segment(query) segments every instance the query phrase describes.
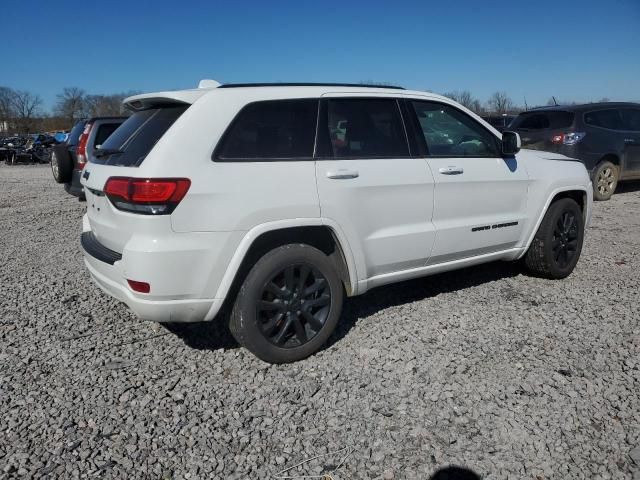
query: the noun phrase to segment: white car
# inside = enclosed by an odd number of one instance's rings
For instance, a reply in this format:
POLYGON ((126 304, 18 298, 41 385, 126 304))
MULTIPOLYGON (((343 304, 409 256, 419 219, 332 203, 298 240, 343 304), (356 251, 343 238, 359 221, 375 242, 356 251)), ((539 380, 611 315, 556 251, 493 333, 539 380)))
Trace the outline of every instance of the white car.
POLYGON ((355 296, 381 285, 491 261, 520 259, 532 273, 557 280, 570 274, 578 261, 592 206, 592 187, 583 163, 555 154, 521 149, 518 134, 498 132, 478 116, 449 99, 430 93, 378 86, 298 84, 222 85, 205 80, 198 89, 135 95, 124 102, 135 113, 111 135, 82 176, 88 204, 81 238, 87 267, 99 287, 126 304, 141 318, 161 322, 211 321, 228 304, 230 330, 239 343, 267 362, 291 362, 320 350, 339 320, 344 296, 355 296))

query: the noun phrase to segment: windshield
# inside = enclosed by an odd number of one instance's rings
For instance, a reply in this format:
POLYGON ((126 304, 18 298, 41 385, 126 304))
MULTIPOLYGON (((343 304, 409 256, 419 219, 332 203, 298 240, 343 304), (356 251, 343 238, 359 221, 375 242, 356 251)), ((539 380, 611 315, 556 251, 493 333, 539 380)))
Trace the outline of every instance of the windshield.
POLYGON ((131 166, 136 167, 140 165, 154 146, 166 132, 169 128, 182 114, 187 109, 188 105, 160 107, 135 112, 111 134, 101 146, 100 150, 108 151, 113 153, 100 156, 92 160, 94 163, 121 166, 131 166))

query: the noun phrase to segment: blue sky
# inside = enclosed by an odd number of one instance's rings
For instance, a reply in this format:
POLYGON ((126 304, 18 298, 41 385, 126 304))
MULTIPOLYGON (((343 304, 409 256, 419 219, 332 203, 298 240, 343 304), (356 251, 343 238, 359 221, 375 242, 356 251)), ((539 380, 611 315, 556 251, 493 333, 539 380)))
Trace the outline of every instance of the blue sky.
POLYGON ((467 89, 484 102, 493 91, 506 90, 519 105, 525 96, 529 105, 544 104, 551 95, 563 100, 588 101, 603 98, 640 101, 640 0, 558 0, 496 1, 490 0, 314 2, 296 1, 223 1, 183 2, 159 0, 155 2, 90 1, 34 2, 23 0, 3 9, 2 36, 6 47, 0 67, 0 84, 41 94, 48 108, 54 104, 56 94, 67 86, 78 86, 90 93, 112 93, 131 90, 146 91, 195 87, 201 78, 212 78, 223 82, 288 81, 337 82, 387 82, 411 88, 442 92, 467 89))

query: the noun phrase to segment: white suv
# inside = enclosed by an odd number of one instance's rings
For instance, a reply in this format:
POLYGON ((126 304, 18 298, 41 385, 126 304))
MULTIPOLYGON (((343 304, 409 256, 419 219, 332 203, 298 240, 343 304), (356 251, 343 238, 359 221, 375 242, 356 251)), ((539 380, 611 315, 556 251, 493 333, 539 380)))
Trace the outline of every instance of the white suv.
POLYGON ((84 169, 82 180, 88 201, 82 237, 86 266, 100 287, 129 306, 139 317, 160 322, 212 321, 224 305, 230 305, 229 328, 238 342, 267 362, 290 362, 306 357, 322 347, 339 320, 344 296, 355 296, 377 286, 490 261, 520 259, 533 273, 553 279, 569 276, 578 260, 592 205, 592 189, 584 164, 554 153, 521 150, 517 133, 500 133, 466 108, 435 94, 390 87, 304 84, 217 85, 209 80, 196 89, 136 95, 124 101, 135 113, 105 141, 97 158, 84 169))

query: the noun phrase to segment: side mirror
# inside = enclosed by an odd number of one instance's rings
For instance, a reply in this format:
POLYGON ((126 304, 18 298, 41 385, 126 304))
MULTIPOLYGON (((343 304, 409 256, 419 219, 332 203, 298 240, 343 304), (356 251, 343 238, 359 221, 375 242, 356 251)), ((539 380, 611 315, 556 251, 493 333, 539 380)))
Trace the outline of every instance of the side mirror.
POLYGON ((521 146, 521 140, 519 134, 515 132, 509 131, 504 131, 502 135, 502 153, 505 155, 515 155, 520 150, 521 146))

